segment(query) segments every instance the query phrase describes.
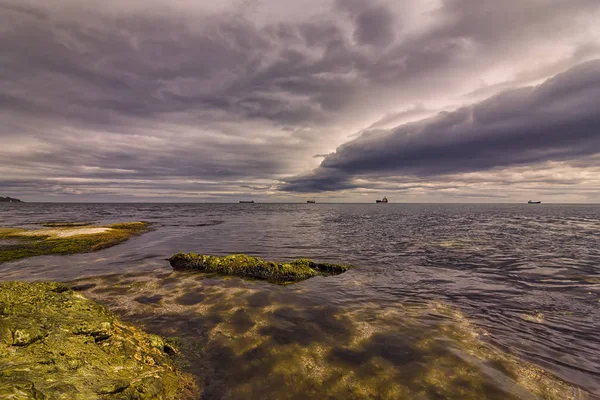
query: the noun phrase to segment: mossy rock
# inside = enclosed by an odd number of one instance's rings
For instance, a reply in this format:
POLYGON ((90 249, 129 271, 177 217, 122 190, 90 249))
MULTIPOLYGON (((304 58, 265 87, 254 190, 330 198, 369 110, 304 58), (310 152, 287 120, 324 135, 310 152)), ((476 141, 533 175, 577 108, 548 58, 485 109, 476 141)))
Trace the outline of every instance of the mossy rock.
POLYGON ((169 355, 175 350, 160 337, 148 334, 132 326, 119 321, 108 309, 71 290, 64 284, 49 282, 36 283, 4 282, 0 284, 0 398, 33 399, 178 399, 194 397, 199 392, 191 376, 176 369, 169 355))
POLYGON ((88 225, 84 223, 50 222, 44 224, 45 229, 30 230, 15 228, 0 228, 0 263, 40 255, 84 253, 104 249, 123 242, 131 237, 149 231, 149 224, 142 222, 130 222, 99 226, 88 225))
POLYGON ((313 262, 309 259, 299 259, 289 262, 277 262, 265 261, 259 258, 243 254, 235 254, 222 257, 189 253, 178 253, 169 259, 171 266, 176 270, 195 270, 204 272, 266 280, 273 283, 289 283, 304 280, 316 276, 324 276, 337 275, 347 271, 351 268, 346 265, 313 262))

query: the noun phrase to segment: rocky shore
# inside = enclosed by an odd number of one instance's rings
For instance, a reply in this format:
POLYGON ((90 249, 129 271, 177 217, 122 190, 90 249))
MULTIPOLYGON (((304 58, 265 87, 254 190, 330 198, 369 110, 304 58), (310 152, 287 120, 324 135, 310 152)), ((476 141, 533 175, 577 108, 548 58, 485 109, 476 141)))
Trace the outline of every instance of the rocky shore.
POLYGON ((60 283, 47 283, 2 282, 0 286, 0 398, 34 399, 178 399, 194 397, 199 391, 190 375, 180 372, 175 366, 171 358, 178 350, 158 336, 148 334, 119 320, 110 311, 60 283))

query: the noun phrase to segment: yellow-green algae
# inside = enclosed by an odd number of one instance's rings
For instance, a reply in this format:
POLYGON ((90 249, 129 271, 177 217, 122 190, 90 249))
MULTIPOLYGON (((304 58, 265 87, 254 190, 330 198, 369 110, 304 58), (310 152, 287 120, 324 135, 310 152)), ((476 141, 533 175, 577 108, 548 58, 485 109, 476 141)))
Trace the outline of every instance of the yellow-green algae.
POLYGON ((37 283, 5 282, 0 284, 0 398, 5 399, 174 399, 189 398, 198 392, 193 379, 176 368, 168 354, 177 351, 159 336, 151 335, 118 320, 110 311, 60 283, 48 282, 37 283))
POLYGON ((144 222, 128 222, 101 226, 75 225, 70 225, 64 223, 49 223, 50 228, 31 230, 16 228, 0 228, 0 263, 34 256, 56 254, 69 254, 89 252, 106 248, 123 242, 135 235, 141 234, 149 229, 149 225, 144 222))
POLYGON ((316 263, 309 259, 299 259, 284 263, 278 262, 265 261, 259 258, 243 254, 235 254, 222 257, 216 256, 191 253, 178 253, 169 259, 171 266, 177 270, 191 270, 265 280, 276 283, 284 283, 300 281, 319 275, 326 276, 340 274, 347 271, 350 267, 346 265, 323 263, 316 263))
POLYGON ((89 296, 104 302, 126 320, 134 321, 153 333, 178 338, 178 346, 187 359, 185 370, 195 374, 204 387, 203 398, 226 398, 230 400, 275 399, 424 400, 436 399, 497 400, 536 399, 559 400, 588 399, 586 393, 538 367, 499 350, 483 341, 488 333, 472 325, 464 315, 443 303, 385 305, 366 302, 352 302, 339 307, 310 298, 305 287, 269 285, 235 278, 227 280, 184 272, 174 272, 170 274, 133 274, 82 279, 75 284, 89 296))

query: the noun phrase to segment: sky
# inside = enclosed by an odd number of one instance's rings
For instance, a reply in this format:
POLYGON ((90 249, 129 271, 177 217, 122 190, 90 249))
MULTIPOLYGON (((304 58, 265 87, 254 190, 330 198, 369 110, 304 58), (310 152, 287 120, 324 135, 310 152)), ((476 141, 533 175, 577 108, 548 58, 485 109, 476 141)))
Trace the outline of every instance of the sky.
POLYGON ((209 202, 266 201, 371 202, 386 195, 391 202, 525 202, 530 199, 559 203, 600 203, 600 1, 592 0, 228 0, 219 2, 200 0, 0 0, 0 196, 18 197, 26 201, 105 202, 209 202))

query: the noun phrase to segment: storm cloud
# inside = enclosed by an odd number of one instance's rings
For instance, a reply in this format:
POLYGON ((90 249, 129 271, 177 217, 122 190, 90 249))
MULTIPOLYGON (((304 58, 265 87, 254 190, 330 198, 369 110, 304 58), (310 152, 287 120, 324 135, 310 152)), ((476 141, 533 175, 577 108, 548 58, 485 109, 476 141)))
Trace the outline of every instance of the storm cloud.
POLYGON ((359 137, 339 147, 336 152, 326 156, 319 168, 309 175, 290 180, 284 187, 288 190, 307 191, 317 191, 345 189, 352 186, 352 178, 372 174, 431 176, 488 170, 492 168, 526 164, 536 164, 548 161, 571 160, 600 153, 600 60, 585 63, 560 74, 538 86, 522 88, 501 93, 477 104, 449 112, 443 112, 434 117, 402 125, 390 130, 367 130, 359 137))
MULTIPOLYGON (((0 0, 0 194, 31 200, 230 200, 244 195, 265 200, 294 200, 306 192, 335 191, 337 200, 357 200, 364 190, 423 187, 417 179, 555 161, 587 162, 574 168, 583 173, 596 165, 590 156, 598 152, 591 105, 598 106, 597 63, 585 63, 600 57, 598 22, 600 10, 597 0, 543 0, 498 2, 489 0, 373 1, 345 0, 290 2, 275 0, 228 1, 222 2, 111 0, 101 2, 0 0), (576 67, 538 87, 531 86, 572 67, 576 67), (398 182, 398 174, 412 177, 398 182)), ((474 194, 478 188, 467 183, 462 186, 474 194)))

